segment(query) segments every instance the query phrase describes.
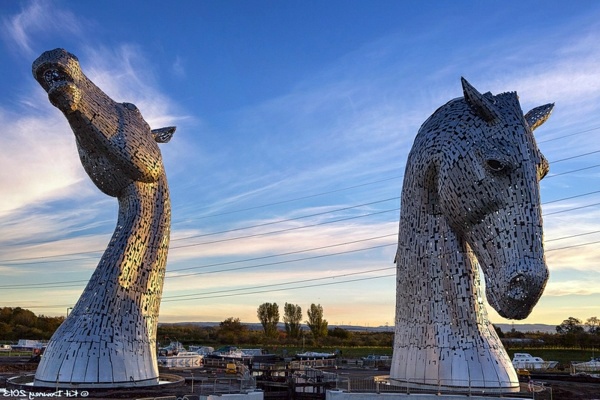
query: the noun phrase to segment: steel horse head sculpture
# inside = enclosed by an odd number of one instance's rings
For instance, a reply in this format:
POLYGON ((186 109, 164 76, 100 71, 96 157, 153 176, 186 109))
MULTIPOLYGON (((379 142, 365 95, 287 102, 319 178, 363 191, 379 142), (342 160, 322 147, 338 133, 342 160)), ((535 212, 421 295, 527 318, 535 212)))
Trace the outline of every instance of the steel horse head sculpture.
POLYGON ((112 387, 146 386, 158 384, 158 368, 156 356, 156 331, 169 243, 171 210, 166 176, 157 142, 166 143, 174 133, 175 127, 151 130, 134 104, 115 102, 87 78, 82 72, 77 58, 63 49, 56 49, 44 53, 32 64, 33 75, 48 94, 50 102, 64 114, 73 130, 80 158, 86 172, 101 191, 118 199, 119 209, 117 226, 106 250, 88 284, 69 316, 52 337, 36 372, 34 384, 38 386, 63 387, 112 387))
POLYGON ((542 294, 548 277, 544 254, 539 182, 548 171, 548 164, 536 145, 532 132, 549 118, 553 103, 538 107, 523 115, 516 93, 482 94, 462 78, 464 97, 454 99, 438 109, 420 128, 407 161, 402 194, 397 256, 397 280, 396 327, 391 379, 415 386, 452 388, 479 387, 487 390, 514 391, 520 388, 515 371, 487 315, 479 278, 479 266, 484 273, 487 300, 505 318, 522 319, 528 315, 542 294))

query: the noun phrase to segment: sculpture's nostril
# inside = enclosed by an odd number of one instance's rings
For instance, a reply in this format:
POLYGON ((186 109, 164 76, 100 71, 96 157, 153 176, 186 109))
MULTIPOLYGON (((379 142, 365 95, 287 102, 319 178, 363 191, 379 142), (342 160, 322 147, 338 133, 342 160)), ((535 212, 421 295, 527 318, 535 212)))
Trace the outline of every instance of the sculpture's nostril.
POLYGON ((520 274, 516 274, 510 281, 508 285, 508 289, 507 293, 508 297, 518 301, 524 301, 528 296, 528 283, 524 275, 520 274))

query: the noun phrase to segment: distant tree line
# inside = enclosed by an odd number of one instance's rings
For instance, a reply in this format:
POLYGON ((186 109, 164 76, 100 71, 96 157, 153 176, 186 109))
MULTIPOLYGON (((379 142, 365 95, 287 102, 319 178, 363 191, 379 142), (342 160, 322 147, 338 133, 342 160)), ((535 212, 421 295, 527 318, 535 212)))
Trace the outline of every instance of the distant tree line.
POLYGON ((18 307, 14 308, 8 307, 0 308, 0 340, 5 341, 16 341, 20 339, 29 339, 48 340, 64 320, 64 317, 49 317, 42 315, 37 316, 32 311, 18 307))
POLYGON ((231 317, 212 327, 202 327, 191 324, 161 324, 158 328, 159 341, 165 343, 176 340, 186 344, 223 345, 225 344, 243 346, 308 346, 325 347, 332 346, 371 347, 392 347, 393 341, 393 335, 392 331, 384 332, 366 332, 351 331, 338 327, 329 330, 327 321, 324 317, 323 307, 319 304, 311 304, 307 311, 307 318, 304 323, 308 329, 304 329, 302 307, 296 304, 285 303, 283 310, 283 316, 284 330, 279 329, 280 317, 279 304, 266 302, 257 307, 257 315, 262 327, 262 331, 252 330, 238 318, 231 317))
MULTIPOLYGON (((323 307, 319 304, 311 304, 307 312, 307 319, 302 323, 303 314, 300 305, 285 303, 283 310, 284 329, 280 329, 279 322, 280 317, 278 304, 274 303, 263 303, 257 309, 257 315, 263 330, 252 330, 238 318, 230 317, 214 326, 200 326, 196 324, 160 324, 158 328, 157 341, 165 346, 171 341, 179 341, 185 345, 192 344, 215 346, 225 345, 250 346, 286 346, 327 347, 332 346, 361 347, 374 346, 391 348, 393 344, 393 332, 352 331, 337 327, 330 329, 324 315, 323 307)), ((588 318, 585 322, 573 317, 569 317, 556 327, 556 333, 532 332, 521 332, 514 329, 504 332, 496 326, 496 331, 507 347, 554 347, 577 348, 600 348, 600 320, 596 317, 588 318)), ((64 317, 47 317, 43 315, 36 316, 32 311, 18 307, 0 307, 0 341, 14 342, 20 339, 35 339, 48 340, 64 319, 64 317)))
POLYGON ((525 345, 528 347, 551 347, 574 348, 579 348, 583 349, 596 348, 600 347, 600 320, 596 317, 591 317, 587 319, 585 323, 577 318, 570 317, 555 327, 556 333, 532 332, 521 332, 514 329, 508 332, 503 332, 496 326, 496 330, 506 346, 520 346, 525 345))

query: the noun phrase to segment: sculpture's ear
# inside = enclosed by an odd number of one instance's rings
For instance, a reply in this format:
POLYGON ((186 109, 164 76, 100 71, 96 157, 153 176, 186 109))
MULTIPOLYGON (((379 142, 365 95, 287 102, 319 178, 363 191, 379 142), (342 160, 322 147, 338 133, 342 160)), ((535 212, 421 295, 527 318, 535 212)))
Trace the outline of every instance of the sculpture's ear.
POLYGON ((554 107, 554 103, 550 103, 545 105, 537 107, 529 111, 525 116, 525 118, 532 132, 538 127, 542 125, 549 117, 554 107))
POLYGON ((169 142, 173 135, 176 129, 176 127, 172 126, 170 127, 166 127, 157 129, 153 129, 151 132, 156 142, 161 143, 165 143, 169 142))
POLYGON ((487 122, 491 122, 500 119, 500 114, 490 99, 487 98, 476 90, 467 80, 461 77, 461 81, 463 89, 464 97, 470 107, 476 114, 487 122))

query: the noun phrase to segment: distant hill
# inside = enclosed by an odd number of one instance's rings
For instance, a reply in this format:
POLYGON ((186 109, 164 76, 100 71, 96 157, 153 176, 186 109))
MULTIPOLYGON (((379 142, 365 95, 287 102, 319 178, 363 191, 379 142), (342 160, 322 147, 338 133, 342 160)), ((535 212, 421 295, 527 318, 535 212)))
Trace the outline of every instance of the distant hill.
MULTIPOLYGON (((387 326, 369 327, 350 325, 331 325, 331 324, 327 326, 330 329, 336 328, 341 328, 349 331, 378 332, 393 332, 394 328, 393 326, 387 326)), ((210 327, 219 326, 220 322, 178 322, 174 323, 158 323, 162 326, 171 325, 190 325, 202 327, 210 327)), ((251 330, 262 330, 263 328, 260 323, 241 323, 246 326, 251 330)), ((277 327, 281 330, 285 329, 284 323, 279 323, 277 327)), ((302 324, 302 327, 306 330, 310 330, 306 324, 302 324)))
MULTIPOLYGON (((513 328, 517 331, 524 332, 533 332, 556 333, 556 325, 538 324, 493 324, 500 328, 503 332, 510 332, 513 328)), ((384 326, 370 327, 350 325, 329 325, 330 330, 336 327, 350 331, 385 332, 393 332, 394 328, 393 326, 384 326)), ((205 327, 219 326, 220 322, 179 322, 177 323, 160 323, 160 325, 191 325, 205 327)), ((250 330, 261 330, 263 329, 260 323, 244 323, 250 330)), ((285 325, 281 322, 279 325, 279 329, 283 330, 285 325)), ((305 325, 303 325, 304 330, 309 328, 305 325)))
POLYGON ((517 331, 526 333, 527 332, 556 333, 556 325, 538 324, 494 324, 502 330, 502 332, 510 332, 513 328, 517 331))

